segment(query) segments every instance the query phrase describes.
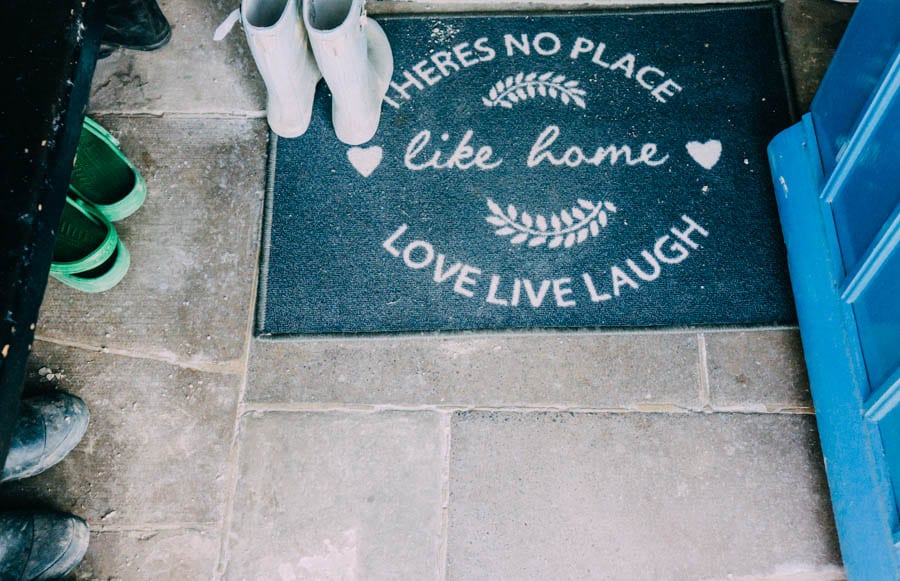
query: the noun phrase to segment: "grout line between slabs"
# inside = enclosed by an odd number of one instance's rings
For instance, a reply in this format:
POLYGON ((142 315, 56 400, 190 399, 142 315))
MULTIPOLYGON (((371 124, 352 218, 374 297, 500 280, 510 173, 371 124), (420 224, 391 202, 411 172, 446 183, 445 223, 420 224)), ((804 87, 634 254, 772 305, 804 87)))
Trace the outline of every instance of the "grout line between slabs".
MULTIPOLYGON (((228 457, 228 474, 222 516, 219 548, 213 572, 213 579, 223 579, 227 570, 229 558, 229 542, 233 520, 234 506, 240 470, 240 456, 242 451, 241 422, 244 414, 243 405, 246 396, 249 380, 250 357, 253 339, 253 330, 256 313, 256 299, 259 281, 259 269, 254 267, 247 309, 248 313, 244 335, 245 339, 242 366, 242 375, 238 392, 232 432, 232 440, 228 457)), ((261 251, 261 238, 258 234, 254 264, 258 264, 261 251)), ((256 216, 256 223, 261 225, 261 214, 263 210, 261 203, 259 210, 260 215, 256 216)))
POLYGON ((699 378, 699 396, 702 410, 713 411, 712 405, 708 361, 706 339, 702 332, 697 335, 698 348, 699 378))
POLYGON ((157 110, 136 110, 132 111, 92 109, 88 112, 91 117, 117 117, 140 118, 167 119, 230 120, 266 119, 266 110, 260 110, 231 112, 227 111, 217 112, 204 112, 157 110))
POLYGON ((157 523, 129 524, 125 525, 119 524, 104 524, 102 521, 90 520, 88 522, 91 533, 139 532, 150 533, 186 530, 197 530, 204 529, 212 531, 217 531, 219 526, 219 522, 191 522, 157 523))
POLYGON ((458 412, 513 413, 527 414, 532 413, 615 414, 623 415, 631 414, 690 415, 717 413, 756 415, 806 415, 814 413, 811 407, 790 403, 733 404, 706 409, 694 409, 668 404, 636 404, 631 407, 598 407, 544 404, 538 405, 427 405, 322 403, 245 403, 240 406, 240 415, 274 413, 351 413, 362 414, 424 412, 445 414, 458 412))
POLYGON ((441 526, 438 549, 437 576, 438 581, 447 581, 447 564, 449 537, 448 533, 449 525, 449 515, 451 468, 452 424, 453 413, 448 411, 441 414, 440 418, 443 436, 441 485, 441 526))
POLYGON ((58 339, 36 334, 34 340, 40 342, 104 354, 139 359, 150 360, 169 364, 180 368, 208 373, 235 375, 241 373, 240 360, 221 362, 195 362, 180 360, 175 353, 162 351, 158 352, 142 352, 96 345, 88 343, 58 339))

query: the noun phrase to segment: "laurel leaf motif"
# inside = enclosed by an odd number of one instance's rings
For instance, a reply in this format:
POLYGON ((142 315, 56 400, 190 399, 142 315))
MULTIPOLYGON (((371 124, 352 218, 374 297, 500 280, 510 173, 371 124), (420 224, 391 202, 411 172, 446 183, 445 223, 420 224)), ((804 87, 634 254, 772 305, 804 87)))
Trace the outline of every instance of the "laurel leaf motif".
POLYGON ((604 202, 604 207, 609 211, 614 213, 617 211, 615 206, 612 203, 608 202, 604 202))
POLYGON ((521 233, 510 239, 510 244, 520 244, 528 239, 528 234, 526 233, 521 233))
POLYGON ((566 80, 565 75, 549 71, 539 75, 535 72, 526 74, 521 71, 497 82, 489 89, 487 98, 481 99, 487 107, 498 106, 510 108, 515 104, 540 96, 558 99, 565 105, 573 104, 583 109, 587 107, 583 96, 587 94, 579 85, 579 81, 574 79, 566 80))
POLYGON ((505 215, 499 205, 491 199, 487 199, 487 204, 491 212, 495 215, 505 217, 505 215))
POLYGON ((604 208, 612 205, 608 202, 600 201, 594 203, 586 199, 578 199, 576 206, 550 214, 549 225, 547 218, 541 214, 531 214, 526 211, 522 211, 513 204, 509 204, 505 210, 489 197, 485 199, 491 214, 485 217, 486 221, 495 227, 494 233, 498 236, 510 236, 509 242, 514 245, 525 244, 530 247, 537 247, 546 244, 551 250, 561 247, 570 248, 600 234, 600 229, 607 226, 608 214, 604 208))

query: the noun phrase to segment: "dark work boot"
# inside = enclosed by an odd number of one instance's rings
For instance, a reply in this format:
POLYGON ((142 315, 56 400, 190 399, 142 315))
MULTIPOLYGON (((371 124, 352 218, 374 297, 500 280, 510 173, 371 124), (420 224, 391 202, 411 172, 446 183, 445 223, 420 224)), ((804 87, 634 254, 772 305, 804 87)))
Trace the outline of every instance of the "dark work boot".
POLYGON ((66 575, 76 567, 83 557, 88 547, 89 539, 89 530, 87 525, 82 519, 69 515, 54 513, 29 514, 25 513, 0 513, 0 581, 31 581, 57 579, 66 575))
POLYGON ((171 37, 171 28, 163 13, 155 0, 107 0, 106 5, 106 22, 102 39, 102 45, 122 48, 148 51, 157 49, 168 43, 171 37))
POLYGON ((86 431, 90 416, 86 405, 83 400, 65 393, 49 393, 26 399, 21 402, 19 415, 0 480, 2 482, 21 479, 36 475, 61 461, 78 443, 86 431))

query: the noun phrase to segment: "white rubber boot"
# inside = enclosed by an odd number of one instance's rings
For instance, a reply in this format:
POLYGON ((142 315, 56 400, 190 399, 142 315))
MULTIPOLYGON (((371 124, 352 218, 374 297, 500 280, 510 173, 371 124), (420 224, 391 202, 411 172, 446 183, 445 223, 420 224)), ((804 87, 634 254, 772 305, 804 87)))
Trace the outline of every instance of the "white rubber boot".
POLYGON ((317 63, 332 94, 332 120, 338 139, 347 144, 358 145, 370 140, 376 132, 380 121, 382 101, 387 91, 393 72, 393 58, 387 37, 379 25, 365 16, 364 0, 303 0, 303 18, 317 63))
POLYGON ((316 85, 322 76, 316 64, 298 8, 297 0, 241 0, 241 20, 253 56, 267 89, 267 118, 272 131, 283 137, 297 137, 306 131, 310 122, 316 85))

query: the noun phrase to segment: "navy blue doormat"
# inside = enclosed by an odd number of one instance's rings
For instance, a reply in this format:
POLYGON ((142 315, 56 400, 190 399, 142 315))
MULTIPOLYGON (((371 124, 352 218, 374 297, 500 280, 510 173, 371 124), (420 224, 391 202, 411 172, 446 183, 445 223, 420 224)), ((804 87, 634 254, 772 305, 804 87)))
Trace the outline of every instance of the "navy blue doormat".
POLYGON ((761 4, 731 7, 567 14, 379 18, 395 51, 395 71, 378 134, 366 145, 352 148, 337 141, 330 122, 330 96, 320 84, 309 132, 297 139, 276 139, 271 145, 257 328, 260 335, 534 328, 569 328, 791 323, 795 318, 766 154, 768 141, 793 120, 777 5, 761 4))

